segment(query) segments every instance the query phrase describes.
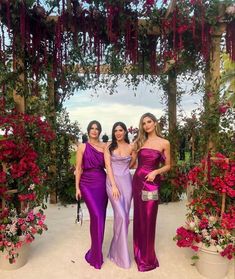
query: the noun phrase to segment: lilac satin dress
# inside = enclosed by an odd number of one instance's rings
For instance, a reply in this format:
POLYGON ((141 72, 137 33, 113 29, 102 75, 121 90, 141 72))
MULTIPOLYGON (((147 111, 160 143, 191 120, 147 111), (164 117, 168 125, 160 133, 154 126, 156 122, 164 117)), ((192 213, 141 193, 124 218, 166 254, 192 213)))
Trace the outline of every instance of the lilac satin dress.
POLYGON ((159 266, 158 260, 157 260, 154 247, 155 247, 155 231, 158 208, 158 201, 142 201, 141 196, 141 191, 144 187, 147 191, 152 191, 160 188, 159 177, 156 177, 154 183, 146 182, 145 176, 150 172, 158 168, 160 162, 164 162, 165 158, 163 154, 160 151, 148 148, 142 148, 138 153, 138 166, 135 173, 133 177, 133 189, 134 211, 133 229, 134 247, 134 255, 137 266, 139 271, 148 271, 154 269, 159 266))
POLYGON ((102 247, 105 226, 106 210, 108 199, 106 191, 106 174, 104 170, 104 154, 95 149, 93 146, 86 142, 85 152, 84 150, 82 165, 83 171, 81 175, 80 184, 80 188, 82 196, 84 200, 89 211, 90 217, 90 227, 91 243, 91 247, 88 251, 85 256, 86 261, 95 268, 100 269, 103 262, 102 247))
POLYGON ((128 236, 129 214, 130 209, 132 194, 132 178, 129 169, 129 165, 131 158, 129 155, 124 157, 112 154, 111 159, 111 165, 115 181, 120 193, 119 199, 114 199, 112 195, 112 187, 109 180, 107 175, 106 185, 107 193, 113 208, 114 214, 113 239, 112 239, 108 255, 109 259, 111 260, 119 266, 123 268, 130 268, 131 263, 128 248, 128 236))

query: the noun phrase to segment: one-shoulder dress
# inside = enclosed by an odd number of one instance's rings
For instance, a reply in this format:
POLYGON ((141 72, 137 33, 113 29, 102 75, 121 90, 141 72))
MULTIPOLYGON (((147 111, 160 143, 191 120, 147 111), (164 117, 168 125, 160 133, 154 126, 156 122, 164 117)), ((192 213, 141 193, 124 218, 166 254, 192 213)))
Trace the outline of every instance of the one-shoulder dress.
POLYGON ((96 149, 91 144, 87 143, 83 154, 82 167, 83 171, 80 180, 80 188, 82 196, 87 207, 90 215, 90 225, 91 247, 88 251, 85 256, 86 261, 95 268, 100 269, 102 265, 103 261, 102 246, 104 235, 106 212, 106 210, 108 199, 106 191, 106 174, 104 170, 104 154, 96 149))

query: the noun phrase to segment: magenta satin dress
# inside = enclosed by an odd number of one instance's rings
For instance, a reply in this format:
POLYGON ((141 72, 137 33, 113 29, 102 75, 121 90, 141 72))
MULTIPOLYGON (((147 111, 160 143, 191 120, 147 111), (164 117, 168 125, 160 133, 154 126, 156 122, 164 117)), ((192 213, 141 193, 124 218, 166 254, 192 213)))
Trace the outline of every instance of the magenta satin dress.
POLYGON ((120 197, 118 199, 114 199, 112 193, 112 187, 109 178, 107 177, 106 185, 107 193, 113 208, 114 213, 113 236, 108 254, 108 258, 119 266, 123 268, 130 268, 131 262, 129 253, 128 248, 128 234, 129 218, 129 214, 132 196, 132 179, 129 168, 129 165, 131 158, 130 156, 119 156, 112 153, 111 160, 111 164, 114 177, 115 181, 120 193, 120 197))
POLYGON ((133 189, 134 211, 133 229, 134 247, 134 254, 135 260, 137 264, 138 270, 143 272, 148 271, 154 269, 159 266, 158 260, 157 260, 154 247, 155 247, 155 233, 156 223, 158 208, 158 201, 142 201, 141 196, 141 191, 144 186, 146 190, 150 191, 155 190, 160 188, 159 177, 156 177, 154 184, 149 182, 145 184, 145 176, 150 172, 158 168, 160 162, 164 162, 165 158, 163 154, 160 151, 148 148, 142 148, 138 153, 138 166, 134 175, 133 180, 133 189))
POLYGON ((86 143, 85 152, 84 150, 82 165, 83 170, 80 181, 80 188, 82 196, 84 200, 89 211, 90 217, 90 227, 91 243, 91 247, 88 251, 85 256, 86 261, 96 269, 100 269, 103 263, 102 246, 104 235, 106 212, 106 210, 108 199, 106 191, 106 174, 104 170, 104 154, 96 149, 88 143, 86 143))

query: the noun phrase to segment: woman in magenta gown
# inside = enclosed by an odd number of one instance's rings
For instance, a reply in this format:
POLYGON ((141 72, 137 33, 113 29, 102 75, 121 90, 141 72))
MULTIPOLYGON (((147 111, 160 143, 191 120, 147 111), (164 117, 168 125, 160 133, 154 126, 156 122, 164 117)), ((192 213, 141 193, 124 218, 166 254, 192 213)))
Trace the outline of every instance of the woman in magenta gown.
POLYGON ((94 120, 89 123, 87 130, 89 138, 88 142, 78 145, 76 164, 76 199, 82 197, 88 209, 90 216, 90 224, 91 246, 85 256, 86 261, 92 266, 97 269, 100 269, 103 263, 102 246, 104 235, 106 212, 107 203, 108 199, 106 191, 106 174, 104 170, 104 151, 105 145, 99 141, 99 136, 101 132, 101 126, 99 122, 94 120))
POLYGON ((162 138, 160 131, 159 125, 155 116, 150 113, 146 113, 140 119, 138 136, 135 142, 135 148, 138 158, 138 165, 133 178, 133 189, 134 211, 133 229, 134 247, 134 255, 138 270, 142 272, 152 270, 159 266, 159 264, 155 252, 155 232, 158 207, 158 201, 155 200, 143 201, 141 197, 141 193, 142 189, 149 191, 159 189, 160 183, 159 174, 166 172, 170 169, 170 145, 168 141, 162 138))
POLYGON ((117 122, 113 125, 112 132, 112 140, 105 150, 105 163, 107 171, 106 190, 114 212, 113 236, 108 255, 109 259, 122 268, 130 268, 131 263, 128 246, 128 236, 129 214, 132 196, 132 180, 129 168, 132 163, 131 159, 132 147, 129 143, 128 132, 125 124, 121 122, 117 122))

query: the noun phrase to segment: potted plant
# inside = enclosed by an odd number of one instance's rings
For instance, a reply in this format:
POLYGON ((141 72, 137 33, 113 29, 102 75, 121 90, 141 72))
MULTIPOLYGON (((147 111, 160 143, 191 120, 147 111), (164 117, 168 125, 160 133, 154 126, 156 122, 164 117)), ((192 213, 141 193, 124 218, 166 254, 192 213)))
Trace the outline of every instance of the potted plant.
MULTIPOLYGON (((42 209, 45 208, 44 199, 47 189, 45 185, 47 162, 48 158, 46 154, 47 143, 54 138, 54 134, 51 130, 47 122, 42 120, 40 116, 31 116, 24 114, 20 114, 13 111, 12 113, 6 113, 0 116, 0 127, 2 135, 0 143, 0 268, 12 269, 5 263, 1 263, 1 261, 8 260, 9 264, 17 263, 19 252, 24 245, 33 241, 36 234, 40 234, 48 228, 44 225, 45 216, 42 209)), ((18 265, 14 264, 13 270, 18 265)), ((24 259, 21 263, 25 263, 24 259)))
POLYGON ((235 206, 233 202, 235 195, 235 162, 218 153, 214 157, 208 156, 207 160, 202 160, 200 164, 189 171, 187 183, 194 187, 192 199, 187 206, 186 223, 177 229, 175 239, 179 247, 189 247, 196 251, 199 259, 196 263, 197 268, 201 274, 208 277, 213 276, 213 278, 223 278, 226 274, 228 267, 228 261, 235 257, 235 206), (211 268, 208 264, 212 264, 211 268))
MULTIPOLYGON (((0 257, 4 257, 5 259, 0 260, 0 268, 7 269, 12 269, 9 265, 5 260, 6 258, 10 264, 16 263, 17 258, 23 245, 31 243, 35 238, 35 234, 42 234, 43 230, 47 230, 47 226, 44 224, 45 216, 42 210, 37 210, 28 208, 23 210, 18 214, 16 208, 12 207, 6 207, 1 210, 0 217, 1 222, 0 227, 0 251, 2 251, 2 255, 0 257)), ((27 257, 21 260, 20 266, 24 265, 27 261, 27 257)), ((12 267, 15 268, 15 266, 12 267)))

